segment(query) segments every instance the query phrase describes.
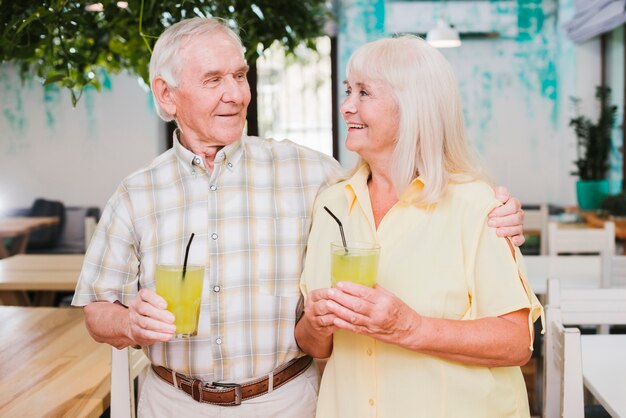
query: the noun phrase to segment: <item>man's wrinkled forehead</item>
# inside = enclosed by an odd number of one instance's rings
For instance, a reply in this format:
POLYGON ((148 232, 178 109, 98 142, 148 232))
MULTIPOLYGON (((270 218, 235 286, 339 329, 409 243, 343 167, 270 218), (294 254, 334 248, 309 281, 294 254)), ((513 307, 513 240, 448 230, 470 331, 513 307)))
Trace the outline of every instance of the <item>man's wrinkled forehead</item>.
POLYGON ((196 36, 192 36, 180 43, 178 55, 179 70, 184 66, 203 67, 203 71, 226 71, 233 72, 247 66, 243 53, 239 44, 227 35, 219 32, 214 32, 196 36))
POLYGON ((208 47, 228 44, 232 46, 242 58, 244 57, 244 50, 242 44, 234 37, 235 36, 218 29, 214 29, 214 30, 197 34, 190 34, 183 36, 179 43, 179 50, 182 51, 189 48, 208 47))

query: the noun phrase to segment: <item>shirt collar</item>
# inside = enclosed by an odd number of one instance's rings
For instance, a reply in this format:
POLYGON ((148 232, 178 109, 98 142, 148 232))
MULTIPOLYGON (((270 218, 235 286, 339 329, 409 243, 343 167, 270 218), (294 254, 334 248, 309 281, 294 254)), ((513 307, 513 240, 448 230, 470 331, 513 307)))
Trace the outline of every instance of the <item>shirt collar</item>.
POLYGON ((344 188, 345 195, 347 200, 348 213, 351 213, 357 201, 361 201, 362 202, 361 206, 364 206, 363 202, 368 202, 366 206, 370 206, 369 201, 369 193, 367 187, 367 182, 371 172, 368 164, 363 163, 352 176, 351 178, 346 181, 344 188))
POLYGON ((425 206, 418 203, 418 199, 421 192, 424 188, 424 183, 422 178, 419 175, 417 178, 413 179, 409 185, 403 193, 400 199, 399 199, 401 203, 406 205, 425 206))
MULTIPOLYGON (((221 149, 216 155, 214 162, 214 166, 221 164, 227 169, 232 171, 236 165, 240 160, 243 153, 243 148, 241 144, 247 137, 245 135, 240 139, 230 144, 221 149)), ((178 136, 179 129, 176 129, 173 134, 173 146, 176 155, 186 168, 188 168, 192 172, 196 166, 200 167, 204 167, 204 161, 203 157, 195 154, 180 143, 178 136)))
MULTIPOLYGON (((357 170, 350 179, 347 180, 344 187, 345 196, 347 200, 348 208, 350 214, 357 201, 361 201, 361 206, 371 206, 367 184, 371 171, 367 163, 363 163, 357 170), (367 201, 367 205, 363 204, 367 201)), ((424 186, 423 178, 419 177, 413 179, 400 198, 399 203, 403 205, 411 205, 420 206, 417 202, 418 197, 424 186)))

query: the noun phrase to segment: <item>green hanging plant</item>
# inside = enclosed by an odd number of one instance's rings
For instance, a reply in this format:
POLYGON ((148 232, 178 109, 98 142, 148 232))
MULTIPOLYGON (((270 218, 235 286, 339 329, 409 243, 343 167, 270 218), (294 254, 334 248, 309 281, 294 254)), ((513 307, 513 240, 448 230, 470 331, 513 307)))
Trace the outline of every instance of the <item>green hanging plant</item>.
POLYGON ((248 62, 254 63, 260 54, 275 41, 281 42, 287 53, 293 53, 298 45, 303 44, 315 50, 315 38, 322 36, 330 13, 325 0, 198 0, 194 1, 152 0, 131 0, 127 2, 112 0, 100 0, 102 11, 91 12, 86 9, 88 2, 61 0, 0 0, 0 62, 12 62, 18 65, 22 80, 35 74, 45 84, 53 83, 68 89, 75 107, 85 87, 90 85, 99 90, 105 74, 114 74, 125 70, 138 75, 148 84, 148 65, 152 48, 159 34, 166 28, 183 19, 198 16, 215 16, 225 19, 239 29, 248 62))

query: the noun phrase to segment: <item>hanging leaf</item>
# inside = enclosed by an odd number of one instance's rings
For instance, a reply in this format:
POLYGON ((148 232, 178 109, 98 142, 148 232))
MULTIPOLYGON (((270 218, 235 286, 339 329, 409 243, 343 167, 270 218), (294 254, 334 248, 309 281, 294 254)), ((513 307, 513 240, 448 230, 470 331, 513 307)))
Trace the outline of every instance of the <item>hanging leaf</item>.
POLYGON ((45 85, 56 84, 71 90, 72 105, 76 105, 84 88, 90 84, 97 88, 102 84, 102 74, 114 74, 126 70, 143 78, 148 84, 148 65, 152 48, 162 30, 183 19, 200 15, 220 17, 238 27, 246 52, 246 59, 253 64, 260 54, 275 41, 282 43, 287 53, 292 54, 301 43, 314 50, 314 44, 310 40, 321 36, 330 13, 325 0, 214 0, 210 1, 130 0, 127 8, 118 8, 116 0, 101 0, 104 10, 96 13, 85 10, 86 2, 71 2, 60 0, 0 0, 0 62, 12 62, 19 66, 22 79, 36 75, 45 79, 45 85), (96 78, 87 76, 92 71, 96 78))
POLYGON ((64 74, 54 74, 52 75, 47 77, 44 82, 43 84, 46 85, 53 83, 56 83, 64 79, 67 76, 64 74))

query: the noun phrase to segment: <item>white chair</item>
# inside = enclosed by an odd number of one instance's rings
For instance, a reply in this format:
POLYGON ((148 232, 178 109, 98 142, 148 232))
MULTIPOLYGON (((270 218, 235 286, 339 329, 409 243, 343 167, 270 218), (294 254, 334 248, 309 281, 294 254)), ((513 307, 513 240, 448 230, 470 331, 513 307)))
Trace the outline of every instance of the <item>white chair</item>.
POLYGON ((626 287, 626 256, 622 255, 618 255, 610 258, 610 261, 608 267, 603 275, 602 287, 626 287))
POLYGON ((111 399, 110 410, 110 416, 116 418, 133 418, 136 416, 135 393, 135 379, 138 379, 138 391, 141 392, 141 387, 147 374, 150 362, 140 349, 128 348, 120 350, 112 347, 111 399))
POLYGON ((538 256, 528 255, 523 258, 527 278, 534 292, 542 295, 547 293, 547 279, 560 279, 563 287, 576 288, 596 288, 600 287, 603 271, 603 258, 599 256, 552 256, 548 255, 544 256, 538 256))
POLYGON ((546 306, 547 331, 544 340, 545 347, 544 366, 543 418, 558 418, 563 417, 584 418, 584 392, 580 332, 577 328, 565 328, 562 323, 560 309, 556 307, 546 306))
POLYGON ((523 228, 525 232, 539 232, 540 236, 540 255, 548 255, 548 221, 549 213, 547 204, 541 204, 538 209, 524 209, 524 217, 523 228))
MULTIPOLYGON (((575 399, 571 393, 578 393, 576 377, 573 381, 577 388, 565 387, 561 388, 560 383, 562 376, 554 365, 554 351, 563 349, 554 346, 558 343, 558 327, 554 327, 553 322, 557 321, 562 324, 569 325, 621 325, 626 324, 626 288, 571 289, 561 288, 559 281, 551 278, 548 282, 548 289, 546 300, 547 331, 544 340, 544 417, 573 416, 579 407, 579 400, 575 399), (565 404, 557 403, 559 399, 559 392, 566 389, 571 391, 569 401, 572 415, 558 415, 560 407, 565 407, 565 404)), ((571 341, 570 357, 576 355, 576 337, 564 337, 571 341)), ((580 344, 580 339, 578 335, 578 344, 580 344)), ((580 394, 580 400, 584 399, 580 394)))
POLYGON ((550 222, 548 228, 548 251, 550 255, 556 255, 565 253, 572 254, 599 254, 602 259, 602 271, 599 285, 603 286, 609 271, 611 259, 615 254, 615 224, 609 221, 604 223, 603 228, 560 226, 557 222, 550 222))
POLYGON ((550 255, 556 255, 566 253, 580 254, 581 253, 590 253, 613 256, 615 253, 615 223, 606 221, 603 228, 582 228, 565 226, 559 227, 558 222, 550 222, 548 228, 548 251, 550 255))
POLYGON ((571 288, 561 288, 559 280, 549 279, 548 284, 548 290, 546 298, 546 305, 560 308, 563 323, 581 325, 626 325, 626 288, 618 288, 581 289, 571 288))

